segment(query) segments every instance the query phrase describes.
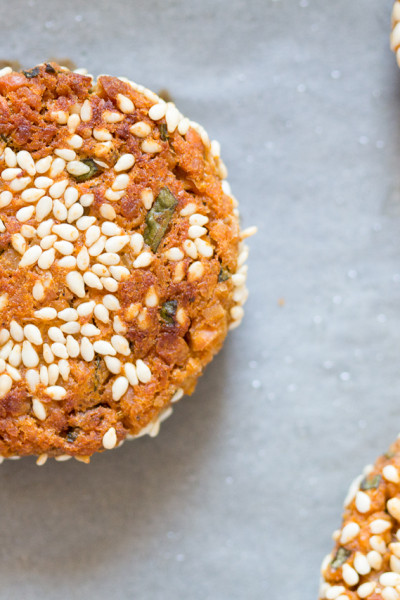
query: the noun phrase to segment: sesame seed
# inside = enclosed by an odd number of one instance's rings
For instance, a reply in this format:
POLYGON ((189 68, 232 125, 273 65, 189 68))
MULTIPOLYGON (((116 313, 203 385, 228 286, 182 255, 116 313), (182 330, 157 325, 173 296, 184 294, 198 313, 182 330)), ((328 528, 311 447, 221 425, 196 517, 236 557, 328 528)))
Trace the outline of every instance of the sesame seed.
POLYGON ((342 567, 342 573, 343 579, 347 585, 352 586, 356 585, 359 581, 359 576, 355 570, 350 565, 346 564, 345 563, 342 567))
POLYGON ((70 161, 67 165, 66 169, 68 173, 69 173, 74 176, 78 177, 86 174, 90 172, 90 167, 86 164, 80 161, 70 161))
POLYGON ((107 129, 103 128, 94 128, 93 131, 93 136, 96 140, 101 141, 107 141, 112 140, 112 136, 111 134, 107 129))
POLYGON ((103 297, 103 303, 106 308, 112 311, 115 311, 120 309, 120 304, 118 300, 115 296, 111 294, 108 294, 103 297))
POLYGON ((374 591, 376 587, 376 582, 370 581, 372 582, 368 582, 364 583, 357 588, 357 593, 359 597, 363 599, 366 598, 371 595, 374 591))
POLYGON ((22 178, 15 179, 9 183, 10 188, 14 191, 17 192, 24 190, 28 185, 31 181, 31 177, 20 177, 22 178))
POLYGON ((22 327, 14 320, 13 319, 10 323, 10 332, 11 336, 15 341, 20 342, 24 339, 24 332, 22 327))
POLYGON ((356 552, 353 564, 356 571, 361 575, 365 575, 369 573, 370 573, 371 569, 370 565, 365 555, 364 555, 360 552, 356 552))
POLYGON ((124 190, 122 191, 115 191, 110 188, 106 190, 105 194, 105 198, 111 201, 117 201, 121 199, 125 192, 124 190))
POLYGON ((100 279, 95 273, 88 271, 83 274, 83 279, 85 283, 88 287, 93 288, 100 290, 103 289, 103 285, 100 279))
POLYGON ((120 157, 114 166, 114 170, 117 172, 125 171, 131 169, 133 166, 135 162, 135 158, 133 154, 131 154, 127 153, 120 156, 120 157))
POLYGON ((55 457, 55 460, 58 462, 65 462, 71 459, 73 457, 70 455, 65 454, 63 455, 59 455, 55 457))
POLYGON ((66 164, 65 160, 61 158, 55 158, 53 162, 50 169, 50 176, 53 178, 57 177, 60 174, 64 171, 66 164))
POLYGON ((97 319, 104 323, 108 323, 109 321, 109 313, 106 307, 101 304, 97 304, 94 309, 94 314, 97 319))
POLYGON ((102 443, 104 448, 110 450, 114 448, 116 446, 117 442, 117 438, 116 431, 114 427, 110 427, 104 435, 102 439, 102 443))
POLYGON ((400 574, 392 572, 387 572, 382 574, 379 578, 379 583, 383 586, 393 586, 400 585, 400 574))
POLYGON ((67 217, 67 210, 64 204, 57 199, 53 201, 53 213, 54 217, 60 221, 65 221, 67 217))
POLYGON ((397 591, 392 587, 386 587, 381 591, 382 596, 382 600, 399 600, 400 597, 397 591))
POLYGON ((55 149, 54 152, 56 155, 65 161, 69 162, 75 159, 76 155, 75 151, 71 149, 64 148, 62 149, 55 149))
MULTIPOLYGON (((123 235, 119 236, 115 236, 111 237, 106 241, 105 248, 108 253, 117 253, 121 251, 130 241, 129 235, 123 235)), ((119 258, 118 261, 119 263, 119 258)), ((115 264, 117 263, 112 263, 115 264)))
MULTIPOLYGON (((4 345, 9 339, 10 338, 10 334, 8 330, 4 328, 0 330, 0 346, 4 345)), ((0 309, 4 307, 0 305, 0 309)))
POLYGON ((118 282, 114 279, 111 277, 101 277, 100 280, 105 289, 110 292, 116 292, 118 289, 118 282))
POLYGON ((77 240, 79 233, 77 229, 72 225, 67 224, 63 223, 64 224, 57 224, 52 226, 52 231, 64 240, 72 242, 77 240))
POLYGON ((46 387, 49 385, 49 376, 47 367, 44 365, 43 364, 40 368, 39 373, 40 379, 40 383, 46 387))
POLYGON ((44 360, 49 364, 53 363, 54 359, 54 356, 49 345, 46 343, 43 344, 43 349, 42 349, 44 360))
POLYGON ((149 252, 145 251, 138 255, 133 264, 134 268, 141 268, 149 266, 153 260, 154 256, 149 252))
POLYGON ((88 251, 89 255, 95 257, 99 255, 103 252, 107 238, 105 236, 101 236, 93 245, 91 245, 88 251))
MULTIPOLYGON (((36 162, 36 172, 40 174, 46 173, 50 168, 53 160, 51 155, 44 158, 40 159, 36 162)), ((57 151, 54 152, 57 153, 57 151)))
POLYGON ((85 236, 85 245, 88 247, 92 246, 100 237, 101 233, 100 227, 93 225, 87 229, 85 236))
POLYGON ((102 233, 107 236, 117 236, 121 234, 122 233, 122 229, 116 224, 112 222, 106 221, 102 223, 101 228, 102 233))
POLYGON ((90 193, 85 193, 87 194, 83 194, 80 198, 80 202, 82 206, 87 207, 91 205, 93 203, 94 199, 94 194, 90 193))
POLYGON ((18 367, 21 363, 22 359, 22 355, 21 346, 17 343, 12 349, 8 357, 8 362, 14 367, 18 367))
POLYGON ((36 367, 39 363, 39 357, 32 345, 29 341, 25 340, 22 346, 22 361, 25 367, 29 368, 36 367))
POLYGON ((180 249, 176 247, 173 247, 169 249, 164 253, 167 259, 171 261, 178 261, 183 259, 184 258, 184 254, 181 249, 180 249))
POLYGON ((11 148, 7 147, 6 147, 4 151, 4 159, 7 166, 11 168, 16 167, 17 163, 17 158, 15 153, 11 148))
POLYGON ((360 528, 358 524, 354 522, 349 522, 348 524, 343 527, 342 533, 340 539, 341 544, 345 544, 353 540, 358 534, 360 530, 360 528))
POLYGON ((397 557, 392 555, 390 558, 390 566, 391 570, 397 573, 400 573, 400 561, 397 557))
POLYGON ((140 359, 139 358, 136 362, 136 371, 138 379, 140 382, 145 384, 148 383, 151 379, 151 371, 147 365, 140 359))
POLYGON ((12 378, 7 374, 4 374, 0 375, 0 398, 2 398, 11 390, 12 386, 12 378))
POLYGON ((162 148, 162 147, 159 143, 154 140, 150 138, 143 141, 141 145, 141 150, 146 153, 156 153, 161 152, 162 148))
POLYGON ((36 235, 36 229, 32 226, 24 224, 24 225, 21 226, 21 231, 20 229, 21 236, 22 234, 24 238, 31 239, 35 237, 36 235))
POLYGON ((204 272, 204 268, 202 263, 200 261, 196 261, 191 264, 188 269, 188 281, 193 281, 198 279, 201 278, 204 272))
POLYGON ((41 255, 42 254, 42 250, 40 246, 38 245, 34 245, 27 249, 25 253, 24 253, 20 262, 19 263, 19 267, 25 267, 30 266, 36 263, 41 255))
POLYGON ((81 331, 82 335, 89 337, 100 335, 101 331, 94 325, 90 323, 85 324, 81 326, 81 331))
POLYGON ((40 420, 44 421, 47 417, 47 413, 45 408, 43 404, 38 399, 34 398, 32 401, 32 409, 35 416, 40 420))
POLYGON ((44 320, 52 320, 57 316, 57 312, 54 308, 50 307, 45 307, 41 309, 34 312, 34 316, 37 318, 44 320))
POLYGON ((25 326, 23 331, 25 336, 27 340, 33 344, 38 345, 42 345, 43 341, 41 333, 38 327, 32 324, 29 324, 25 326))
POLYGON ((384 479, 385 479, 390 482, 395 483, 399 483, 400 479, 398 471, 395 466, 391 465, 387 465, 383 468, 382 472, 384 479))
POLYGON ((70 321, 60 325, 60 328, 63 333, 70 334, 76 334, 80 332, 80 325, 78 322, 74 321, 70 321))
POLYGON ((83 104, 82 105, 80 113, 80 117, 83 122, 89 122, 92 118, 92 110, 91 105, 89 100, 85 100, 83 104))
POLYGON ((67 125, 69 133, 75 133, 77 127, 79 126, 80 122, 80 117, 78 114, 74 113, 75 114, 70 115, 67 122, 67 125))
POLYGON ((181 115, 173 103, 167 103, 167 108, 165 117, 167 125, 168 132, 173 133, 178 125, 181 119, 181 115))
POLYGON ((126 333, 127 329, 123 322, 121 320, 118 316, 115 316, 113 320, 113 327, 114 331, 118 334, 121 334, 126 333))
POLYGON ((203 227, 196 225, 191 225, 188 230, 188 234, 190 238, 195 239, 201 237, 207 233, 207 229, 203 227))
POLYGON ((76 134, 74 134, 68 139, 66 139, 66 141, 72 148, 77 149, 81 148, 82 144, 83 146, 83 141, 82 137, 76 134))
POLYGON ((64 194, 64 198, 65 206, 68 208, 72 207, 77 201, 79 197, 79 194, 77 189, 73 187, 69 186, 65 191, 64 194))
POLYGON ((47 196, 43 196, 39 201, 36 206, 35 212, 36 220, 39 222, 43 221, 43 220, 52 210, 53 206, 53 202, 51 198, 47 196))
POLYGON ((139 384, 139 381, 137 376, 136 367, 131 363, 125 363, 124 368, 125 374, 131 386, 135 386, 139 384))
POLYGON ((183 397, 184 393, 183 389, 182 388, 178 388, 174 395, 173 395, 171 399, 171 403, 174 403, 178 401, 183 397))
POLYGON ((1 348, 0 353, 0 358, 6 361, 9 355, 12 350, 14 344, 12 340, 10 340, 1 348))
POLYGON ((38 201, 41 197, 45 195, 45 191, 42 189, 30 188, 25 190, 24 190, 21 195, 22 200, 29 203, 34 203, 38 201))
POLYGON ((105 122, 110 123, 115 123, 119 122, 123 120, 124 116, 118 113, 110 111, 104 111, 102 115, 103 118, 105 122))
POLYGON ((95 302, 93 300, 91 301, 85 302, 79 305, 76 310, 77 310, 78 315, 84 317, 88 316, 92 314, 95 306, 95 302))
POLYGON ((113 278, 119 282, 122 281, 126 280, 129 276, 130 275, 130 271, 125 267, 121 266, 116 266, 112 265, 109 267, 110 271, 113 278))
POLYGON ((98 263, 95 263, 95 264, 91 266, 91 271, 92 271, 99 277, 101 277, 110 276, 110 272, 106 266, 98 263))
POLYGON ((78 219, 76 223, 76 227, 81 231, 85 231, 91 228, 96 221, 96 217, 88 216, 83 216, 78 219))
POLYGON ((75 268, 76 266, 76 258, 72 256, 64 256, 63 258, 59 259, 57 265, 61 268, 75 268))
POLYGON ((93 343, 93 347, 95 352, 102 355, 108 355, 115 356, 116 352, 114 348, 109 342, 102 340, 93 343))
POLYGON ((10 191, 4 191, 0 193, 0 208, 2 208, 8 206, 11 202, 13 197, 10 191))
POLYGON ((37 234, 39 238, 43 238, 50 234, 52 228, 54 224, 54 220, 53 219, 49 219, 45 221, 44 221, 38 226, 37 230, 37 234))
POLYGON ((36 282, 33 287, 32 290, 32 294, 34 299, 38 301, 42 300, 44 298, 45 292, 42 283, 38 282, 36 282))
POLYGON ((66 283, 71 292, 72 292, 77 296, 81 298, 85 297, 85 289, 83 277, 80 273, 76 271, 72 271, 66 275, 66 283))
POLYGON ((181 208, 180 215, 183 216, 189 216, 195 213, 197 209, 198 208, 196 204, 192 203, 188 203, 182 210, 181 208))
POLYGON ((391 528, 391 524, 389 521, 382 519, 376 519, 370 523, 370 531, 374 534, 379 534, 384 532, 391 528))
POLYGON ((134 124, 134 125, 130 127, 130 132, 134 135, 141 138, 145 138, 150 134, 152 130, 151 126, 148 123, 141 121, 134 124))
POLYGON ((189 120, 186 118, 182 118, 184 119, 181 119, 178 125, 178 131, 182 136, 186 135, 187 131, 189 130, 190 124, 189 120))
POLYGON ((19 233, 18 233, 11 235, 11 243, 13 247, 18 253, 23 255, 26 251, 27 246, 26 241, 23 236, 19 233))
POLYGON ((400 543, 398 542, 394 543, 389 544, 389 548, 392 553, 399 558, 400 558, 400 543))
POLYGON ((68 353, 65 345, 61 343, 57 342, 56 342, 51 345, 51 349, 55 357, 65 359, 69 358, 68 357, 68 353))
POLYGON ((129 382, 127 378, 123 376, 118 376, 120 377, 117 377, 112 386, 112 397, 114 401, 119 401, 123 396, 126 392, 129 386, 129 382))
POLYGON ((55 251, 52 247, 48 250, 44 251, 41 255, 38 260, 38 265, 41 269, 45 270, 50 268, 53 263, 55 259, 55 251))
POLYGON ((35 392, 40 382, 40 379, 39 374, 36 370, 32 369, 28 369, 25 374, 25 378, 27 383, 28 388, 31 393, 35 392))
POLYGON ((68 381, 70 373, 70 366, 68 360, 62 359, 58 361, 58 366, 60 374, 62 378, 65 382, 68 381))
POLYGON ((209 258, 213 256, 214 250, 211 244, 200 238, 196 238, 194 241, 196 247, 199 254, 204 257, 209 258))
POLYGON ((155 104, 150 108, 148 112, 148 116, 153 120, 156 121, 161 119, 165 116, 166 110, 166 105, 163 101, 159 103, 155 104))
POLYGON ((114 374, 118 374, 121 372, 122 366, 121 362, 118 358, 109 356, 105 356, 104 359, 106 365, 108 370, 112 373, 114 374))
POLYGON ((112 185, 112 189, 115 191, 125 190, 127 187, 129 183, 129 175, 125 173, 124 173, 117 175, 112 185))
POLYGON ((392 498, 388 500, 387 505, 388 512, 389 512, 391 516, 393 516, 396 520, 400 520, 400 499, 398 498, 392 498))
POLYGON ((50 386, 45 389, 46 394, 50 396, 53 400, 61 400, 67 395, 66 389, 60 386, 50 386))
POLYGON ((14 179, 23 172, 20 168, 7 168, 3 170, 1 174, 1 178, 5 181, 10 181, 14 179))
POLYGON ((128 356, 131 354, 129 343, 123 336, 119 335, 113 335, 111 338, 111 343, 114 348, 118 353, 123 355, 128 356))
POLYGON ((63 111, 59 110, 61 111, 55 111, 51 113, 51 115, 57 123, 62 124, 66 124, 69 116, 67 112, 63 111))
POLYGON ((77 310, 70 307, 67 308, 62 310, 58 312, 58 318, 62 320, 67 322, 72 321, 77 321, 79 317, 78 312, 77 310))
POLYGON ((195 213, 190 216, 189 221, 190 225, 202 226, 208 223, 209 219, 205 215, 197 214, 199 213, 195 213))
POLYGON ((40 176, 35 179, 34 183, 36 188, 41 189, 46 189, 50 187, 50 186, 54 184, 54 180, 51 178, 43 176, 40 176))
POLYGON ((47 333, 50 339, 54 342, 65 343, 66 340, 64 335, 60 328, 53 326, 54 327, 50 327, 47 333))
POLYGON ((100 208, 100 213, 102 217, 108 220, 112 220, 116 218, 116 213, 114 209, 111 205, 107 204, 102 204, 100 208))
POLYGON ((80 350, 79 343, 71 336, 73 335, 68 335, 67 338, 66 343, 66 347, 68 355, 72 358, 76 358, 79 354, 80 350))
POLYGON ((93 360, 94 356, 94 348, 92 344, 87 337, 83 337, 81 340, 80 352, 82 357, 85 361, 90 362, 93 360))
POLYGON ((67 179, 63 180, 61 180, 55 183, 50 187, 49 191, 49 195, 53 198, 60 198, 64 193, 69 183, 67 179))
POLYGON ((48 368, 49 385, 51 385, 51 386, 56 384, 59 376, 59 368, 57 364, 51 363, 48 368))
POLYGON ((36 461, 36 465, 39 466, 43 466, 46 462, 48 457, 46 453, 42 453, 44 454, 39 455, 36 461))
POLYGON ((133 103, 128 97, 124 95, 119 93, 116 98, 116 102, 119 109, 119 110, 125 114, 130 114, 134 112, 135 108, 133 103))
POLYGON ((154 308, 154 307, 158 306, 159 300, 157 293, 155 291, 154 287, 152 286, 148 291, 145 298, 145 305, 150 308, 154 308))

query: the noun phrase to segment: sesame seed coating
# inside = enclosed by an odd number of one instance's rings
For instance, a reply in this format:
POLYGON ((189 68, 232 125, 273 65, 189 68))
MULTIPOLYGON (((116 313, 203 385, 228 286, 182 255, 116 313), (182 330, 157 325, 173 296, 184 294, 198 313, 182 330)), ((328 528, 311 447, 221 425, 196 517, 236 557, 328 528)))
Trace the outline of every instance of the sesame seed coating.
MULTIPOLYGON (((126 80, 102 75, 97 81, 52 63, 52 71, 40 64, 34 77, 5 70, 0 75, 0 309, 2 320, 0 335, 0 457, 36 454, 40 465, 53 456, 62 461, 74 456, 86 462, 94 452, 114 448, 126 438, 158 434, 159 423, 171 413, 170 404, 193 391, 203 369, 221 347, 229 328, 238 325, 244 314, 246 270, 240 270, 248 255, 241 236, 234 201, 222 180, 226 174, 217 143, 211 144, 203 128, 183 117, 173 103, 165 103, 153 93, 126 80), (28 98, 31 114, 23 110, 28 98)), ((354 581, 375 559, 357 557, 358 571, 349 565, 347 581, 354 581)), ((364 515, 369 511, 368 495, 359 493, 357 503, 364 515)), ((384 537, 387 519, 373 525, 384 537)), ((390 507, 393 514, 400 510, 395 502, 390 507)), ((396 474, 386 471, 389 482, 396 474)))

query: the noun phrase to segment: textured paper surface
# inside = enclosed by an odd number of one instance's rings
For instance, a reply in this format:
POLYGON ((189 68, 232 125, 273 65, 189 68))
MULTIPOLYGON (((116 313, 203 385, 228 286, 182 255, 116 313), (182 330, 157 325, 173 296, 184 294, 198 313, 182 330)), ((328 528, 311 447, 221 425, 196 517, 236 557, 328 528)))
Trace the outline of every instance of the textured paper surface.
POLYGON ((2 2, 0 58, 18 60, 25 69, 49 58, 68 58, 92 72, 127 76, 156 90, 167 87, 182 112, 202 123, 221 143, 234 192, 240 200, 244 227, 256 223, 261 231, 251 242, 249 286, 251 293, 243 326, 231 333, 223 351, 208 369, 193 398, 182 400, 156 440, 142 439, 94 458, 89 467, 73 461, 36 468, 33 460, 9 461, 0 469, 0 597, 5 600, 125 599, 146 600, 309 600, 316 597, 319 563, 331 546, 330 533, 339 523, 342 500, 350 480, 394 439, 400 429, 400 76, 388 47, 391 0, 248 0, 165 0, 94 2, 48 0, 2 2))

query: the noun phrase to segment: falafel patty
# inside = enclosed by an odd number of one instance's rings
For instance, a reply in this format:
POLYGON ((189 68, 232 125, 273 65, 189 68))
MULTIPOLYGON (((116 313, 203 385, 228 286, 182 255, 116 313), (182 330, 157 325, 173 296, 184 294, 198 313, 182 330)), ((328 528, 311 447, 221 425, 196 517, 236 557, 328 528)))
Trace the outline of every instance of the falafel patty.
POLYGON ((7 458, 34 454, 43 465, 48 455, 62 461, 72 456, 87 463, 93 452, 114 448, 128 438, 157 433, 160 421, 171 413, 171 404, 186 394, 191 394, 206 364, 221 347, 228 330, 239 324, 247 294, 245 286, 247 250, 242 240, 253 231, 240 233, 236 200, 231 196, 217 142, 211 142, 203 128, 183 117, 172 102, 166 102, 147 89, 122 78, 101 75, 98 80, 50 62, 19 73, 7 68, 0 72, 0 456, 7 458))
POLYGON ((374 466, 367 466, 363 473, 352 483, 345 501, 345 510, 341 529, 334 532, 333 537, 335 544, 334 550, 324 560, 322 566, 323 581, 320 591, 320 599, 333 600, 358 600, 363 597, 372 600, 400 600, 400 440, 398 439, 385 454, 378 459, 374 466))

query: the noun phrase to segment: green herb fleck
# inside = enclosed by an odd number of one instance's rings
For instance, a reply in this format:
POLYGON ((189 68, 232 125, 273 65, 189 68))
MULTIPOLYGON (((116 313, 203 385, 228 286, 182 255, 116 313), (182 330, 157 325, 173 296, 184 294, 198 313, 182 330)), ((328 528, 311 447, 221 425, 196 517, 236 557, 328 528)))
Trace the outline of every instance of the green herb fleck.
POLYGON ((176 207, 178 201, 167 187, 163 187, 160 191, 152 207, 146 216, 144 234, 144 241, 155 253, 162 239, 165 234, 176 207))
POLYGON ((351 551, 343 547, 339 547, 337 551, 335 556, 330 565, 332 570, 335 570, 342 566, 350 556, 351 555, 351 551))
POLYGON ((381 476, 379 475, 375 475, 374 477, 368 478, 369 477, 364 478, 360 485, 360 489, 366 491, 364 490, 376 489, 378 488, 381 481, 381 476))
POLYGON ((389 450, 389 451, 384 454, 384 456, 388 459, 390 459, 394 457, 395 456, 395 452, 389 450))
POLYGON ((89 171, 87 173, 77 176, 73 176, 78 183, 84 182, 100 174, 103 170, 93 159, 89 158, 88 159, 84 159, 80 161, 89 167, 89 171))
POLYGON ((25 77, 29 79, 37 77, 40 71, 40 69, 39 67, 35 67, 29 71, 22 71, 22 72, 25 76, 25 77))
POLYGON ((79 429, 77 428, 70 428, 68 431, 66 438, 69 443, 73 443, 77 438, 79 435, 79 429))
POLYGON ((165 123, 161 123, 160 126, 160 137, 162 141, 167 141, 169 138, 167 126, 165 123))
POLYGON ((164 303, 161 308, 160 313, 160 317, 165 323, 169 325, 173 325, 175 321, 175 316, 177 308, 178 302, 175 300, 169 300, 164 303))
POLYGON ((221 266, 221 267, 218 278, 218 282, 223 282, 229 279, 231 275, 228 269, 225 268, 221 266))

